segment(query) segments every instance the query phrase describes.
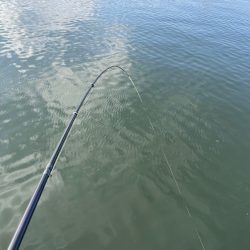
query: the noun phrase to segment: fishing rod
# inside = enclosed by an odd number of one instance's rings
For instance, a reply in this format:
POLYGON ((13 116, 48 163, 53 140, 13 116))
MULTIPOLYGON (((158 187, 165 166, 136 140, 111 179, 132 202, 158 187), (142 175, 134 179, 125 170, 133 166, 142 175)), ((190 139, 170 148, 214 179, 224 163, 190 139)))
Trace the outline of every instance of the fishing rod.
POLYGON ((117 68, 124 72, 131 82, 137 93, 142 103, 142 100, 138 91, 132 79, 128 73, 121 66, 114 65, 107 68, 100 73, 95 80, 90 86, 82 98, 79 104, 73 114, 62 136, 53 153, 49 162, 46 167, 36 188, 23 215, 21 220, 15 232, 9 245, 8 250, 15 250, 19 248, 21 244, 29 224, 37 205, 42 194, 48 179, 49 178, 58 158, 67 138, 75 120, 83 104, 90 92, 95 86, 96 82, 100 79, 100 77, 110 69, 117 68))

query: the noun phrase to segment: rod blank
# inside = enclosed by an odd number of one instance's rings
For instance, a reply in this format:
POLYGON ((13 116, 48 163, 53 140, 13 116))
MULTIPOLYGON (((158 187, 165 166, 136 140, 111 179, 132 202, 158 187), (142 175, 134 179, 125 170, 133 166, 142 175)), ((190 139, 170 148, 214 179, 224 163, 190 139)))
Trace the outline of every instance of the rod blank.
POLYGON ((56 147, 48 164, 45 169, 37 186, 30 200, 28 205, 18 226, 15 232, 9 245, 8 250, 17 250, 20 246, 34 212, 49 178, 57 160, 64 145, 71 129, 76 118, 83 104, 90 92, 92 88, 94 88, 95 84, 102 75, 110 69, 115 68, 119 68, 130 78, 129 74, 125 70, 119 66, 114 65, 107 68, 99 74, 95 80, 90 86, 87 91, 82 98, 80 102, 72 116, 59 142, 56 147))

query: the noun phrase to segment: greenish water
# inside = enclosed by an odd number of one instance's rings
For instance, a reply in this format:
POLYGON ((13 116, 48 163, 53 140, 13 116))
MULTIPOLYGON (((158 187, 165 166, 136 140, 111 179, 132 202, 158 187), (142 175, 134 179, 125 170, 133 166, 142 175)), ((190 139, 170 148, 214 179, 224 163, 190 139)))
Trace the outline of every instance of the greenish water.
POLYGON ((105 75, 94 90, 80 113, 32 220, 22 245, 21 249, 121 249, 151 250, 170 249, 203 249, 198 237, 199 235, 206 249, 250 249, 250 151, 250 5, 249 1, 195 0, 190 1, 178 0, 135 1, 81 0, 66 1, 2 0, 0 4, 0 249, 6 249, 39 179, 75 107, 88 86, 103 69, 113 64, 121 65, 131 74, 142 96, 144 108, 127 78, 118 70, 114 70, 105 75), (166 155, 182 194, 178 190, 162 150, 166 155), (151 128, 144 110, 152 121, 156 134, 151 128), (192 216, 187 214, 187 206, 192 216))

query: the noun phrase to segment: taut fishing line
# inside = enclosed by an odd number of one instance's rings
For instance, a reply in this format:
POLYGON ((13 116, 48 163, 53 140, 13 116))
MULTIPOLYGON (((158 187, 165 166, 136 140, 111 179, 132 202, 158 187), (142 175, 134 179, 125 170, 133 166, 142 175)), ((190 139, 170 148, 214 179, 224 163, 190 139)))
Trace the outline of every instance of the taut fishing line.
MULTIPOLYGON (((101 72, 90 86, 82 98, 79 104, 73 114, 61 138, 54 151, 48 164, 45 169, 39 182, 31 198, 27 207, 11 241, 9 245, 8 250, 14 250, 18 249, 21 244, 31 219, 41 196, 47 182, 48 178, 49 178, 62 149, 65 143, 70 131, 77 116, 82 106, 85 102, 93 87, 94 88, 96 83, 104 73, 111 69, 117 68, 124 72, 130 81, 134 88, 142 105, 145 114, 148 120, 150 125, 156 136, 157 136, 157 132, 147 112, 146 105, 144 105, 142 98, 134 82, 129 74, 121 67, 117 65, 114 65, 107 68, 101 72)), ((189 217, 193 219, 189 209, 185 201, 178 183, 171 166, 163 149, 162 145, 160 145, 161 149, 163 155, 179 194, 185 205, 185 208, 189 217)), ((197 237, 203 249, 205 249, 202 239, 194 222, 194 226, 196 233, 197 237)))
MULTIPOLYGON (((206 250, 200 234, 194 221, 194 219, 186 202, 185 201, 183 196, 181 190, 174 173, 170 163, 165 153, 161 144, 160 142, 160 147, 166 163, 169 169, 169 171, 175 184, 179 194, 182 200, 188 215, 192 220, 194 225, 195 232, 197 236, 197 238, 203 250, 206 250)), ((145 114, 149 122, 150 126, 155 134, 155 136, 157 136, 157 132, 155 127, 154 127, 150 117, 149 116, 147 110, 146 105, 143 103, 142 98, 137 88, 129 74, 124 70, 122 69, 126 74, 134 87, 140 100, 145 114)), ((121 68, 120 66, 119 68, 121 68)))

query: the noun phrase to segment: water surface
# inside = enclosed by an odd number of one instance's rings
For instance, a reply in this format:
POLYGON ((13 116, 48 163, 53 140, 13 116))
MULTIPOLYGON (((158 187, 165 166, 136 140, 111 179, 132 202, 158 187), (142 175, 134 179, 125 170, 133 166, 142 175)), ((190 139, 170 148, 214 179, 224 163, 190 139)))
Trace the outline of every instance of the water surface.
POLYGON ((203 249, 198 234, 206 249, 250 249, 250 174, 249 165, 250 131, 250 69, 250 5, 249 1, 224 1, 220 0, 202 1, 165 0, 147 1, 76 0, 68 1, 2 0, 0 4, 0 249, 6 249, 45 166, 81 96, 99 73, 108 66, 115 64, 123 67, 131 74, 142 96, 144 107, 126 76, 118 70, 109 71, 98 83, 78 117, 52 176, 49 181, 24 239, 21 249, 125 249, 158 249, 203 249), (178 190, 162 151, 166 154, 182 194, 178 190), (155 133, 150 126, 147 116, 151 118, 155 133), (187 206, 193 218, 187 214, 187 206))

